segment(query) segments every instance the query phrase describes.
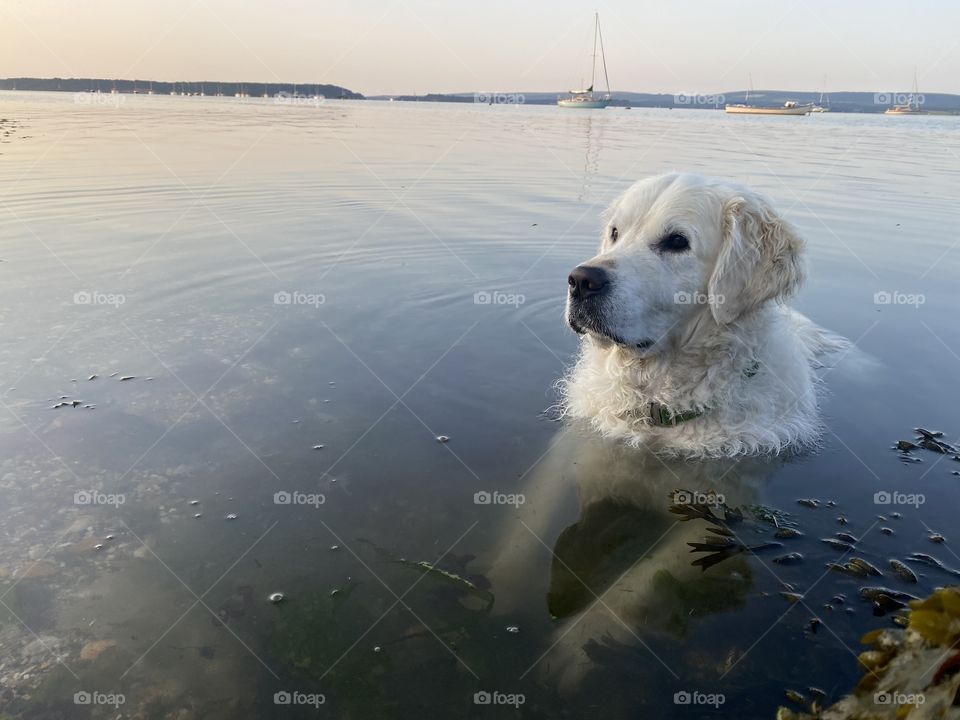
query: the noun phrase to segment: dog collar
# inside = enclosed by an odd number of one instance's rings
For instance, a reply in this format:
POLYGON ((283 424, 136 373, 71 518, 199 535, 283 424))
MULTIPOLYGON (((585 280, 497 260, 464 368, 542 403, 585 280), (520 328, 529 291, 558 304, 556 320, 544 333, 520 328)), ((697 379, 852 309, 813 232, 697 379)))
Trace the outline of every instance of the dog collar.
MULTIPOLYGON (((649 404, 649 411, 647 416, 655 427, 674 427, 681 423, 700 417, 707 410, 692 410, 674 413, 661 403, 654 401, 649 404)), ((754 361, 743 373, 746 378, 753 378, 759 370, 760 365, 759 361, 754 361)), ((643 418, 643 412, 634 411, 633 414, 643 418)))
POLYGON ((699 411, 693 410, 677 413, 673 413, 666 407, 660 403, 655 401, 650 403, 649 410, 649 417, 653 425, 660 427, 671 426, 675 426, 680 423, 693 419, 702 415, 704 411, 699 411))

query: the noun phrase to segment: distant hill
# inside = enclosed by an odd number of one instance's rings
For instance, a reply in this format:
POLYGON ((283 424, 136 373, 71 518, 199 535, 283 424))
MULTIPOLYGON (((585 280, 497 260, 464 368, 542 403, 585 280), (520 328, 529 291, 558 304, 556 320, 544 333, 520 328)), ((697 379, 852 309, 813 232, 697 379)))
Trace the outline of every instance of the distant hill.
POLYGON ((49 91, 77 92, 98 91, 108 93, 115 89, 121 93, 137 92, 145 94, 151 91, 155 94, 165 95, 182 93, 233 96, 239 93, 246 93, 253 97, 274 96, 278 93, 308 95, 320 95, 330 99, 363 99, 363 95, 337 85, 327 84, 255 83, 206 81, 172 82, 141 80, 120 80, 97 78, 0 78, 0 90, 49 91))
MULTIPOLYGON (((722 94, 710 95, 675 95, 613 91, 613 106, 701 109, 722 109, 725 103, 741 103, 745 101, 746 90, 738 90, 722 94)), ((372 96, 367 99, 392 99, 405 101, 479 103, 553 105, 560 93, 531 92, 527 93, 486 93, 463 93, 391 96, 372 96)), ((898 92, 829 92, 829 106, 833 112, 879 113, 895 104, 907 102, 908 91, 898 92)), ((762 105, 780 105, 791 100, 803 103, 819 101, 820 91, 757 90, 750 93, 750 102, 762 105)), ((930 112, 960 113, 960 95, 939 93, 920 93, 924 109, 930 112)))

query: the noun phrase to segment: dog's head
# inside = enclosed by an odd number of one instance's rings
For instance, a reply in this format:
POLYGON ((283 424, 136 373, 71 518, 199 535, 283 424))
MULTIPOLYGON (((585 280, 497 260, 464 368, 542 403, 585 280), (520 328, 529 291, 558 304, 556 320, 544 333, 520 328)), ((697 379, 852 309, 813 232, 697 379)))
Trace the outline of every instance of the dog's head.
POLYGON ((761 195, 726 181, 685 174, 668 174, 645 179, 630 187, 608 210, 599 254, 573 269, 568 280, 567 322, 576 332, 647 354, 697 316, 719 325, 729 325, 766 302, 790 296, 801 285, 804 273, 801 257, 804 242, 761 195))

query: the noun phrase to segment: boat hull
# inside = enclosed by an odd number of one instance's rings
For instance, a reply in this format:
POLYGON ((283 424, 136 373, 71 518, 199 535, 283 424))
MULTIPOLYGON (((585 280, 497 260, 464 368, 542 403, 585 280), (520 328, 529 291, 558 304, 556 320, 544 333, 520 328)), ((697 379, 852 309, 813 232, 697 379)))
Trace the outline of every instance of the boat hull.
POLYGON ((912 109, 905 109, 889 108, 883 112, 886 115, 925 115, 928 114, 924 111, 912 109))
POLYGON ((589 109, 601 109, 606 108, 610 104, 610 100, 589 100, 581 101, 566 99, 562 99, 557 102, 559 107, 589 109))
POLYGON ((726 105, 725 108, 726 113, 737 114, 781 115, 797 116, 810 114, 811 110, 809 106, 785 107, 761 107, 738 105, 726 105))

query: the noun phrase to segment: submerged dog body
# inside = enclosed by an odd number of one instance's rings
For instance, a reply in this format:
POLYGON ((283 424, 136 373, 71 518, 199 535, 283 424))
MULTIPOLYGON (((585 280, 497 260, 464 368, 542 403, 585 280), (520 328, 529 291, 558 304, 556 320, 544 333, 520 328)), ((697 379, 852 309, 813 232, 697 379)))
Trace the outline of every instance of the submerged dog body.
POLYGON ((565 416, 586 419, 600 433, 663 452, 696 456, 723 456, 780 450, 814 444, 819 433, 815 369, 818 355, 845 344, 783 304, 804 282, 803 241, 762 196, 726 181, 675 173, 640 181, 610 207, 600 253, 570 273, 566 320, 582 337, 579 360, 561 384, 565 416))

